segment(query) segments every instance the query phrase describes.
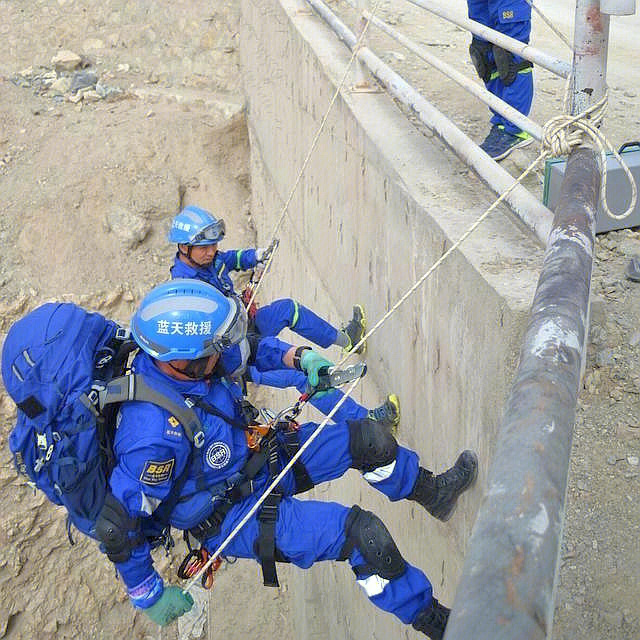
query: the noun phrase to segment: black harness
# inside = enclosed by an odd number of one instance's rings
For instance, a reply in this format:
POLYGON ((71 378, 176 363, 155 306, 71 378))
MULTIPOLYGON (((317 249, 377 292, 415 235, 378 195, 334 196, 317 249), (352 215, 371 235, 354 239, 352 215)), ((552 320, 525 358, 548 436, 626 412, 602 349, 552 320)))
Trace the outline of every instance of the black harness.
MULTIPOLYGON (((299 435, 296 424, 288 422, 279 423, 262 439, 259 450, 251 455, 242 470, 214 486, 207 487, 215 501, 213 512, 195 526, 188 532, 202 544, 209 538, 217 536, 226 516, 234 505, 255 492, 254 479, 267 464, 271 483, 282 470, 281 457, 290 460, 300 448, 299 435), (278 436, 278 432, 282 437, 282 442, 278 436)), ((265 499, 258 512, 259 532, 255 545, 255 550, 261 564, 264 586, 279 586, 275 562, 288 562, 278 550, 275 543, 275 530, 279 505, 283 494, 278 484, 265 499)), ((314 485, 303 463, 297 460, 292 467, 296 487, 295 494, 310 490, 314 485)), ((221 418, 236 428, 248 429, 248 424, 227 416, 212 405, 200 399, 193 399, 194 404, 206 412, 221 418)))

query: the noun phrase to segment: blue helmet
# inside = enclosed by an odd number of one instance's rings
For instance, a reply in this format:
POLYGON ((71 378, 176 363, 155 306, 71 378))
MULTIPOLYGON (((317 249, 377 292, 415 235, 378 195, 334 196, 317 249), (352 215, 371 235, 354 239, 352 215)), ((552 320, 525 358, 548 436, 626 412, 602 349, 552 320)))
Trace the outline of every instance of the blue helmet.
POLYGON ((196 206, 190 205, 186 207, 173 219, 168 238, 171 243, 188 245, 193 246, 200 246, 216 244, 224 238, 225 234, 225 225, 224 220, 215 218, 208 212, 196 206))
POLYGON ((181 359, 192 360, 210 356, 238 343, 245 337, 247 328, 247 317, 245 308, 237 298, 227 297, 210 284, 194 279, 175 279, 157 286, 148 293, 133 316, 131 323, 131 332, 135 341, 143 350, 154 358, 164 362, 181 359))

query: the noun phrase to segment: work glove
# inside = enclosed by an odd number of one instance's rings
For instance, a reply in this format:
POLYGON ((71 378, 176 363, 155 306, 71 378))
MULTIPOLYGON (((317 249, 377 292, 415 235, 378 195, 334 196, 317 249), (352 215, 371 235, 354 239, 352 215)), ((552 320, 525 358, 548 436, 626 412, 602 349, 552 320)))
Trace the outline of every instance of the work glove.
POLYGON ((165 587, 159 600, 155 602, 152 606, 144 610, 145 612, 153 622, 161 626, 165 626, 192 609, 194 600, 189 593, 184 593, 180 587, 174 586, 165 587))
POLYGON ((319 380, 319 372, 322 368, 335 366, 334 364, 319 354, 309 348, 308 350, 304 351, 300 359, 300 368, 307 374, 309 386, 313 389, 318 386, 319 380))
POLYGON ((278 247, 279 243, 279 239, 274 239, 272 243, 266 248, 260 248, 256 249, 256 258, 258 263, 266 263, 269 259, 274 250, 278 247))

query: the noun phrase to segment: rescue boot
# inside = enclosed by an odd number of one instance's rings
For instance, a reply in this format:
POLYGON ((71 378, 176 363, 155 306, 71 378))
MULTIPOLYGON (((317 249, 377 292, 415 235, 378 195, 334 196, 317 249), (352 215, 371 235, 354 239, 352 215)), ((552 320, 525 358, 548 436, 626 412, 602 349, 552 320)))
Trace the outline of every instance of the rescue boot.
POLYGON ((399 422, 400 422, 400 404, 399 399, 396 394, 389 394, 381 405, 373 409, 368 410, 367 417, 372 420, 388 426, 394 436, 397 434, 399 422))
POLYGON ((432 640, 442 640, 450 613, 450 609, 440 604, 436 598, 432 598, 431 605, 420 612, 418 614, 412 625, 415 629, 423 633, 432 640))
MULTIPOLYGON (((362 305, 354 305, 353 310, 353 318, 341 329, 342 333, 346 335, 350 343, 342 348, 345 353, 351 352, 354 346, 361 340, 365 333, 366 329, 366 319, 362 305)), ((355 352, 362 355, 366 349, 366 341, 355 352)))
POLYGON ((453 514, 458 498, 476 480, 478 463, 476 454, 468 449, 460 454, 453 467, 441 474, 434 476, 432 472, 420 467, 417 482, 408 498, 419 503, 432 515, 442 521, 447 521, 453 514))

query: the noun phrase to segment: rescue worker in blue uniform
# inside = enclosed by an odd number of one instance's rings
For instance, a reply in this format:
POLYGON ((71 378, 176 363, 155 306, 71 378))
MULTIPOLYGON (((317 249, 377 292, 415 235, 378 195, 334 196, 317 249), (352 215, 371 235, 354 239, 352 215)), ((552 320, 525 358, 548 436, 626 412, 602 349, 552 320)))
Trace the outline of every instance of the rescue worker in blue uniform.
MULTIPOLYGON (((174 217, 169 233, 169 241, 178 245, 174 263, 170 270, 172 278, 194 278, 208 282, 227 295, 236 294, 229 272, 250 270, 267 262, 270 253, 265 249, 252 249, 219 251, 218 246, 225 236, 225 220, 214 218, 209 212, 190 204, 174 217)), ((365 334, 366 322, 363 309, 359 304, 354 306, 353 317, 345 327, 339 330, 293 299, 285 298, 257 308, 253 321, 259 334, 265 336, 276 336, 286 327, 320 347, 327 348, 334 344, 342 347, 345 352, 350 352, 365 334)), ((363 353, 365 344, 357 348, 357 353, 363 353)))
MULTIPOLYGON (((478 74, 489 91, 525 115, 529 114, 533 97, 533 67, 532 63, 502 48, 474 35, 469 48, 470 57, 478 74)), ((531 28, 531 6, 527 0, 467 0, 469 18, 524 43, 529 43, 531 28)), ((492 110, 491 129, 486 138, 480 146, 491 157, 497 161, 504 159, 512 150, 529 145, 534 139, 526 132, 492 110)))
MULTIPOLYGON (((131 333, 141 350, 134 359, 133 369, 159 390, 170 388, 190 400, 203 427, 193 447, 175 417, 158 405, 145 402, 125 402, 119 410, 114 448, 116 464, 110 478, 111 494, 96 523, 97 535, 127 588, 132 604, 146 613, 156 624, 167 625, 192 607, 192 598, 176 586, 166 586, 154 569, 149 545, 140 534, 145 522, 152 521, 177 484, 180 492, 170 515, 170 525, 190 532, 212 554, 257 500, 278 470, 291 455, 292 433, 299 446, 306 441, 317 426, 310 422, 295 430, 272 432, 264 438, 257 454, 250 450, 244 430, 233 425, 241 418, 237 404, 242 392, 236 384, 211 376, 220 352, 242 338, 246 323, 243 306, 207 284, 191 280, 176 280, 158 286, 145 297, 132 319, 131 333)), ((286 561, 306 569, 319 560, 349 561, 357 581, 372 603, 435 640, 441 640, 450 611, 432 595, 432 585, 422 571, 405 561, 380 518, 359 507, 293 497, 314 485, 341 477, 349 468, 360 469, 365 480, 393 501, 406 499, 418 502, 433 516, 445 521, 451 516, 459 495, 475 481, 478 463, 474 452, 464 451, 450 470, 436 476, 419 465, 417 453, 399 445, 387 429, 365 419, 328 425, 303 452, 297 474, 294 467, 225 549, 227 555, 261 561, 265 583, 277 585, 274 561, 286 561)), ((273 367, 275 362, 304 371, 312 382, 327 361, 311 349, 290 347, 274 338, 261 344, 251 363, 259 369, 273 367)))
MULTIPOLYGON (((229 273, 233 271, 253 269, 267 261, 269 256, 264 249, 254 249, 218 251, 218 243, 225 237, 225 225, 223 220, 214 218, 210 213, 200 208, 191 205, 186 207, 173 219, 169 235, 170 242, 176 243, 178 248, 171 271, 172 278, 193 278, 208 282, 227 295, 235 295, 235 289, 229 273)), ((319 346, 326 347, 336 343, 348 352, 364 336, 365 326, 364 314, 361 305, 355 305, 353 318, 343 330, 338 330, 304 306, 291 299, 282 299, 256 309, 253 325, 258 334, 264 336, 274 336, 287 327, 319 346)), ((301 393, 305 390, 306 380, 301 372, 273 370, 261 375, 253 366, 246 371, 246 362, 249 351, 247 342, 243 341, 223 354, 220 365, 227 377, 238 378, 244 375, 246 380, 259 384, 282 388, 295 386, 301 393)), ((348 397, 338 410, 336 419, 367 417, 386 422, 396 430, 400 421, 400 403, 396 394, 392 393, 387 395, 380 406, 367 410, 348 397)), ((314 396, 310 403, 326 415, 343 395, 338 389, 321 396, 314 396)), ((363 352, 364 345, 356 351, 363 352)))

